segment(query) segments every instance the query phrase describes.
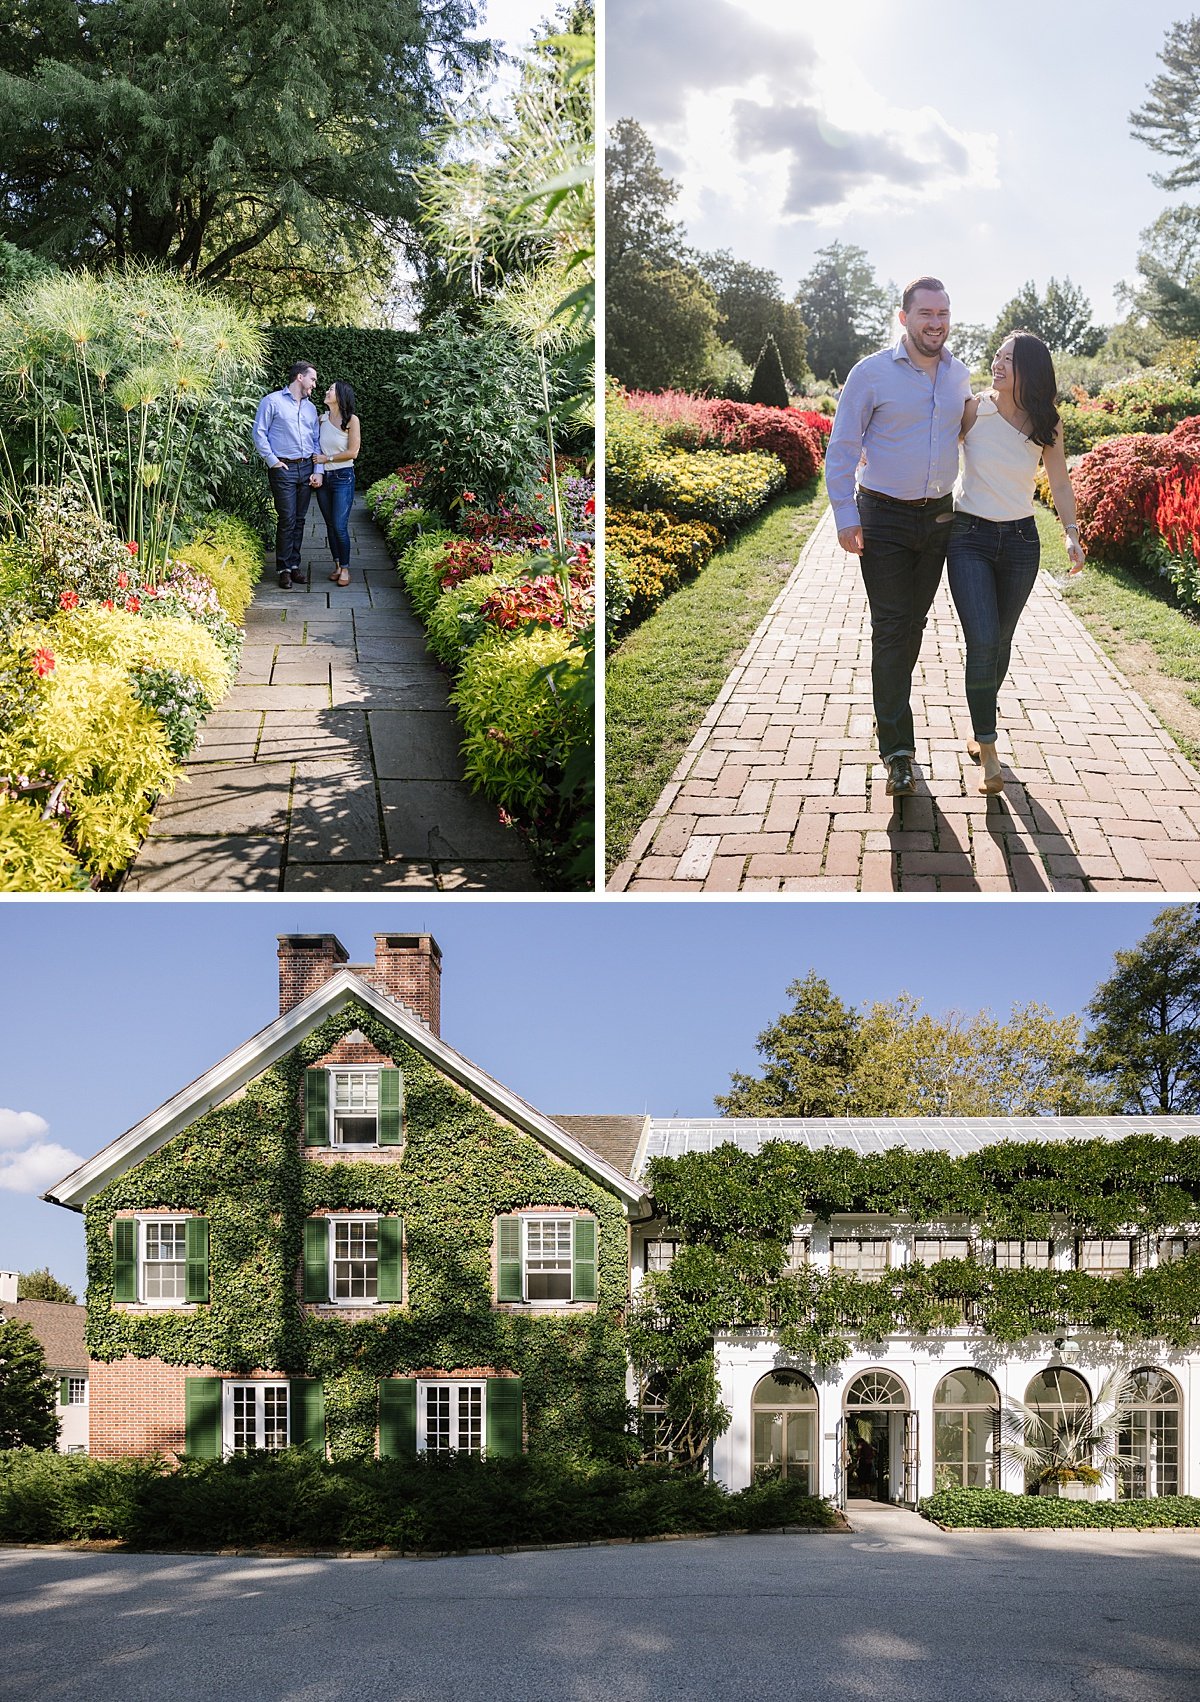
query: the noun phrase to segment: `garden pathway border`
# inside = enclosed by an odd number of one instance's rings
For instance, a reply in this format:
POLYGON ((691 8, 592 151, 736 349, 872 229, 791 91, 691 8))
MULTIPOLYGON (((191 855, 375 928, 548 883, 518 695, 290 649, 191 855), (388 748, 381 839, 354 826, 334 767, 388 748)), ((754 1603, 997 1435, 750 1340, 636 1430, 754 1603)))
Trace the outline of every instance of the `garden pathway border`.
POLYGON ((888 798, 872 735, 869 617, 857 559, 841 551, 828 510, 801 553, 796 569, 747 646, 609 884, 609 890, 690 893, 747 891, 978 892, 1200 891, 1200 777, 1132 686, 1105 657, 1047 574, 1041 573, 1017 634, 1009 678, 1000 697, 1000 752, 1008 783, 1001 798, 977 795, 978 771, 964 752, 970 726, 964 697, 962 636, 944 580, 933 607, 914 684, 919 793, 907 799, 888 798))
POLYGON ((304 539, 305 584, 285 591, 276 586, 272 554, 247 614, 245 644, 236 685, 207 721, 175 794, 157 804, 150 831, 123 883, 124 892, 426 891, 539 890, 526 850, 514 830, 501 825, 495 805, 469 789, 463 778, 460 726, 449 705, 450 680, 426 651, 424 633, 376 526, 359 497, 352 512, 352 584, 343 590, 329 583, 324 527, 313 501, 304 539))

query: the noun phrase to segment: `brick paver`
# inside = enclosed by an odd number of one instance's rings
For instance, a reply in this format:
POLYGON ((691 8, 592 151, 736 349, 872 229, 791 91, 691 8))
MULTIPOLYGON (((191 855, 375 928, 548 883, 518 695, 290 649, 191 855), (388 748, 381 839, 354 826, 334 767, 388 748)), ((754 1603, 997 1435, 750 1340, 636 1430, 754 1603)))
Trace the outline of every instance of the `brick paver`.
POLYGON ((276 586, 272 558, 248 612, 242 662, 236 685, 208 721, 175 794, 158 805, 149 835, 124 880, 125 891, 270 891, 537 890, 521 840, 498 822, 496 807, 467 788, 462 776, 459 727, 448 703, 449 681, 426 651, 423 632, 377 530, 359 499, 352 514, 352 585, 343 589, 330 584, 323 525, 313 502, 305 539, 306 585, 285 592, 276 586))
POLYGON ((978 796, 978 770, 965 754, 970 725, 963 692, 963 649, 960 629, 944 582, 933 608, 914 685, 919 794, 909 799, 888 799, 872 733, 869 620, 857 560, 841 551, 827 511, 780 596, 755 633, 611 882, 609 890, 694 892, 775 891, 1193 892, 1200 889, 1200 775, 1182 756, 1152 712, 1092 641, 1048 575, 1042 573, 1018 629, 1009 678, 1000 696, 1000 753, 1007 778, 1002 797, 978 796))

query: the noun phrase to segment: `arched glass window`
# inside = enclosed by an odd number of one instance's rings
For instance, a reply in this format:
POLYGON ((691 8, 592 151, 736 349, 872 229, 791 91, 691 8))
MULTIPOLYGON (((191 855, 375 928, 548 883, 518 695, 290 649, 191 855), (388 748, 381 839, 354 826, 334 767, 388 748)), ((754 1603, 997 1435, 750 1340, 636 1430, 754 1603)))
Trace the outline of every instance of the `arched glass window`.
POLYGON ((782 1370, 763 1378, 756 1386, 752 1397, 753 1463, 756 1472, 764 1468, 778 1470, 782 1476, 800 1484, 804 1493, 817 1494, 817 1392, 811 1381, 798 1371, 782 1370))
POLYGON ((1135 1370, 1125 1383, 1122 1399, 1132 1407, 1122 1422, 1119 1437, 1118 1495, 1122 1498, 1149 1498, 1179 1494, 1179 1440, 1181 1416, 1181 1397, 1178 1385, 1169 1374, 1151 1366, 1135 1370))
POLYGON ((853 1380, 846 1391, 845 1402, 847 1408, 876 1408, 892 1406, 906 1407, 908 1403, 906 1387, 896 1375, 879 1370, 871 1370, 861 1374, 853 1380))
MULTIPOLYGON (((1027 1387, 1025 1401, 1042 1419, 1042 1427, 1026 1426, 1026 1442, 1039 1444, 1046 1439, 1047 1430, 1061 1437, 1078 1432, 1081 1421, 1085 1421, 1091 1405, 1091 1393, 1082 1377, 1065 1367, 1051 1367, 1035 1376, 1027 1387)), ((1038 1484, 1038 1473, 1030 1467, 1026 1474, 1026 1491, 1034 1491, 1038 1484)))
POLYGON ((935 1460, 935 1490, 956 1487, 998 1487, 999 1413, 999 1391, 990 1378, 972 1369, 961 1369, 943 1377, 934 1394, 935 1460))

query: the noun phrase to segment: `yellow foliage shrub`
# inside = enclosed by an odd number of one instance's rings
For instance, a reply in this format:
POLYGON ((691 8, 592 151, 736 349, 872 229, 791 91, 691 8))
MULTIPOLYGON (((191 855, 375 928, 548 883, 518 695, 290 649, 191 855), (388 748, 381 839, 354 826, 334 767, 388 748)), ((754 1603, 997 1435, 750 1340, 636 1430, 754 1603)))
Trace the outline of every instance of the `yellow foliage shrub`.
POLYGON ((721 531, 708 522, 679 520, 664 511, 641 512, 609 509, 605 519, 605 547, 621 556, 630 593, 628 620, 634 621, 644 617, 689 574, 705 566, 721 543, 721 531))
POLYGON ((55 818, 43 820, 41 816, 43 793, 27 800, 0 797, 0 892, 58 892, 78 890, 88 885, 77 861, 65 843, 61 822, 55 818))
POLYGON ((57 658, 107 663, 127 673, 141 666, 176 670, 197 680, 210 702, 217 703, 231 684, 229 661, 211 633, 195 622, 170 618, 149 619, 117 609, 109 610, 93 603, 72 611, 65 611, 38 626, 22 628, 18 634, 20 643, 49 648, 57 658))
POLYGON ((263 547, 258 535, 247 525, 230 517, 223 517, 175 552, 174 559, 187 565, 212 583, 223 611, 232 622, 240 623, 251 600, 254 587, 262 575, 263 547))

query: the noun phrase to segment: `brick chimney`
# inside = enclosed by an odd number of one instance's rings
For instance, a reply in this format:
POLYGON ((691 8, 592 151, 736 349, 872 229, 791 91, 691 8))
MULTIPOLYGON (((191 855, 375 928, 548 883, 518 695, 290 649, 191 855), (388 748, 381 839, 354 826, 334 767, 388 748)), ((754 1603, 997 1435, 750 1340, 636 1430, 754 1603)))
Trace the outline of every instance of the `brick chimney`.
POLYGON ((384 994, 400 1002, 417 1015, 434 1036, 440 1037, 441 950, 430 934, 375 934, 375 966, 356 968, 358 974, 384 994))
POLYGON ((278 935, 280 1014, 284 1014, 329 980, 339 968, 348 963, 348 953, 336 936, 330 934, 316 935, 278 935))

